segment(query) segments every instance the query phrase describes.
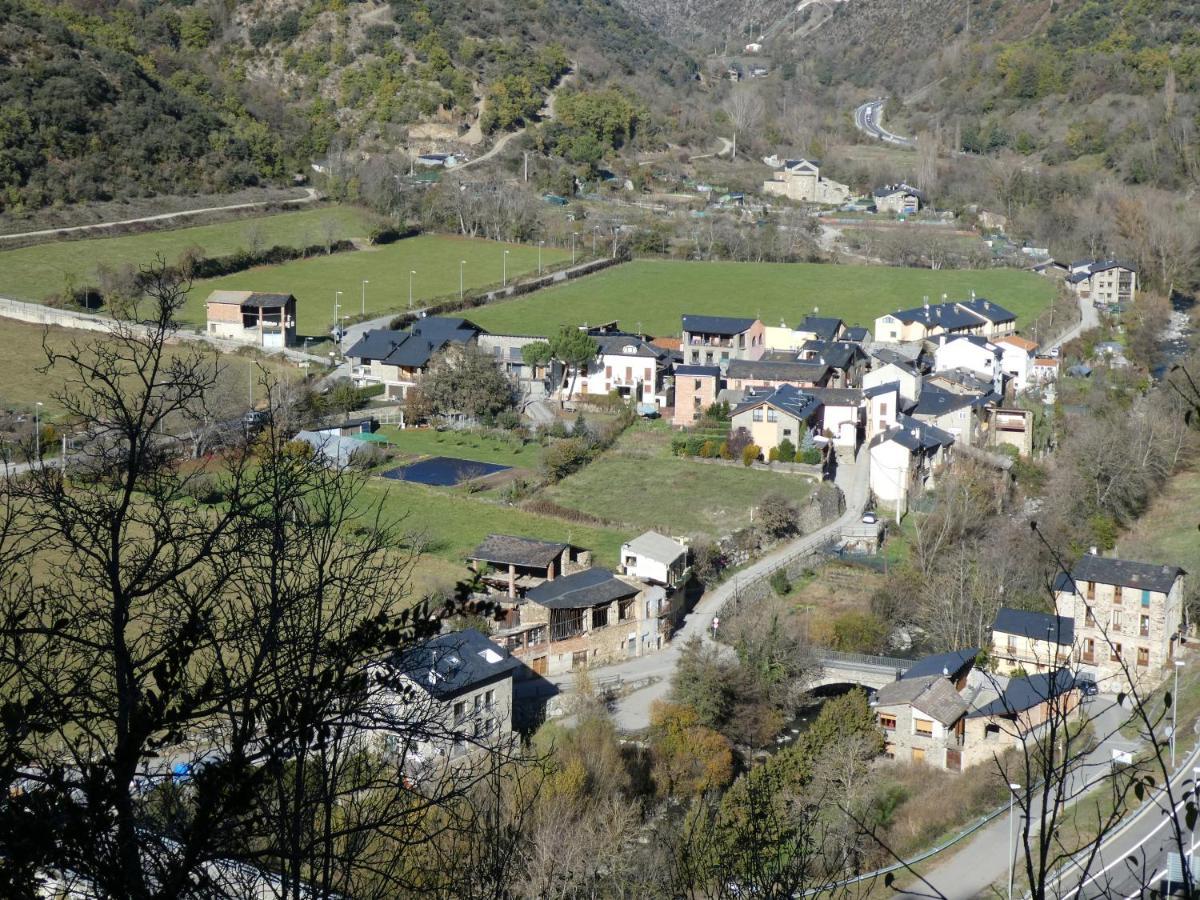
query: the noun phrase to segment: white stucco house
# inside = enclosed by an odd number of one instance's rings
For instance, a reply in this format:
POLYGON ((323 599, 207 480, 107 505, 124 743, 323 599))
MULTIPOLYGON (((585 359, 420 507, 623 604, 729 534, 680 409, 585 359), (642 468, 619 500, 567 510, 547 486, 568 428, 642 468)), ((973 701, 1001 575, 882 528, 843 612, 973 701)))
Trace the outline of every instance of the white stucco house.
POLYGON ((911 498, 932 487, 936 471, 945 460, 949 449, 954 443, 954 437, 941 429, 900 414, 894 427, 874 437, 870 444, 870 481, 872 493, 880 503, 894 510, 898 519, 907 511, 911 498))
POLYGON ((993 384, 996 391, 1001 393, 1003 386, 1002 351, 999 345, 979 336, 970 335, 947 336, 943 335, 938 338, 938 344, 934 352, 934 372, 965 370, 993 384))
MULTIPOLYGON (((625 398, 633 397, 637 403, 653 404, 659 407, 670 405, 663 389, 663 376, 665 369, 664 351, 652 346, 638 336, 623 334, 597 334, 592 336, 599 348, 597 358, 574 378, 574 390, 566 399, 580 400, 588 396, 603 396, 615 391, 625 398)), ((571 391, 571 379, 568 375, 564 395, 571 391)))
POLYGON ((996 344, 1002 351, 1001 367, 1006 379, 1012 386, 1015 393, 1022 393, 1031 387, 1035 382, 1033 367, 1038 344, 1015 335, 996 339, 996 344))
POLYGON ((621 556, 623 574, 668 587, 674 587, 686 581, 688 572, 688 551, 685 545, 673 539, 654 531, 648 531, 622 545, 621 556))
POLYGON ((901 397, 911 402, 915 402, 923 386, 922 374, 915 364, 903 360, 881 361, 877 359, 875 368, 862 375, 862 388, 866 390, 887 384, 895 384, 901 397))

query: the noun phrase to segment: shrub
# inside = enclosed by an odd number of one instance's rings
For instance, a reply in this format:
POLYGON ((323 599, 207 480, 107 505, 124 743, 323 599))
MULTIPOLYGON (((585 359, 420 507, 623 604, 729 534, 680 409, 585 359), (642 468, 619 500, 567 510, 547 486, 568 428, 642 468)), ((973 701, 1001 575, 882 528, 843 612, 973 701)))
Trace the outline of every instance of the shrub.
POLYGON ((752 443, 744 447, 741 454, 742 461, 744 466, 749 467, 758 459, 761 453, 761 448, 752 443))
POLYGON ((772 447, 768 453, 767 461, 772 463, 778 461, 780 458, 780 451, 779 447, 772 447))
POLYGON ((670 444, 671 453, 675 456, 681 456, 686 455, 687 436, 682 434, 677 434, 672 437, 670 444))
POLYGON ((730 460, 734 457, 728 441, 723 441, 720 445, 718 452, 719 457, 724 460, 730 460))
POLYGON ((567 438, 552 443, 542 451, 541 464, 546 477, 554 481, 559 480, 586 465, 591 457, 591 449, 585 441, 577 438, 567 438))
POLYGON ((719 454, 719 447, 716 441, 710 440, 705 440, 701 447, 699 455, 705 458, 716 458, 719 454))
POLYGON ((812 449, 802 450, 797 453, 795 457, 797 462, 810 465, 820 464, 822 458, 820 450, 813 448, 812 449))
POLYGON ((701 451, 705 441, 703 437, 696 435, 688 435, 686 442, 686 454, 689 456, 697 456, 701 455, 701 451))
POLYGON ((741 458, 745 447, 752 443, 751 436, 748 430, 744 427, 739 427, 730 434, 727 440, 731 457, 729 458, 741 458))
POLYGON ((790 461, 794 459, 796 455, 796 448, 789 439, 786 438, 778 444, 778 459, 785 461, 790 461))
POLYGON ((787 574, 786 570, 781 568, 772 573, 769 579, 769 585, 776 594, 780 596, 784 596, 790 593, 792 586, 787 574))
POLYGON ((779 494, 772 493, 763 498, 759 506, 757 522, 764 532, 771 537, 778 538, 787 536, 797 531, 799 519, 799 513, 795 506, 785 497, 779 494))

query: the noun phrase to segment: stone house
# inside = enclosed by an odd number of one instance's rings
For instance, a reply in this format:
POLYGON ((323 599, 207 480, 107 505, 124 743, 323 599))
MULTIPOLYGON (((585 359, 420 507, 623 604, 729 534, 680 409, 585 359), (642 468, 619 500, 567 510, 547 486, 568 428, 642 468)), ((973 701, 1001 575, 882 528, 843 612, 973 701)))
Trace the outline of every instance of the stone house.
POLYGON ((1132 682, 1147 689, 1162 682, 1186 634, 1187 622, 1183 595, 1185 570, 1177 566, 1122 560, 1098 555, 1094 549, 1076 562, 1069 575, 1062 572, 1055 581, 1056 610, 1059 615, 1075 620, 1075 659, 1080 671, 1109 691, 1127 690, 1132 682))
POLYGON ((925 764, 953 771, 961 771, 966 713, 970 707, 949 679, 940 673, 916 677, 907 677, 880 688, 875 697, 876 717, 885 739, 885 755, 891 759, 925 764))
POLYGON ((963 729, 962 763, 966 767, 993 762, 995 756, 1037 734, 1052 715, 1064 721, 1077 713, 1080 701, 1080 692, 1075 678, 1067 668, 1061 668, 1026 676, 1008 678, 974 671, 968 685, 970 710, 967 714, 963 729))
POLYGON ((501 593, 513 600, 522 599, 528 590, 561 576, 587 568, 590 564, 591 553, 566 543, 544 541, 519 536, 492 533, 468 555, 467 559, 473 571, 477 572, 489 590, 501 593))
POLYGON ((763 323, 756 319, 701 315, 682 315, 682 326, 681 350, 684 363, 690 365, 719 366, 723 372, 732 359, 759 359, 765 350, 765 337, 763 323))
POLYGON ((296 299, 291 294, 247 291, 217 290, 212 292, 206 300, 206 332, 211 336, 240 342, 266 349, 281 349, 296 344, 296 299))
POLYGON ((1046 613, 1002 607, 998 612, 992 628, 992 642, 990 657, 994 670, 1001 675, 1010 675, 1018 671, 1030 674, 1058 668, 1069 664, 1074 640, 1074 619, 1046 613))
POLYGON ((886 184, 873 191, 873 198, 877 212, 897 215, 913 215, 926 203, 925 193, 905 183, 886 184))
POLYGON ((745 428, 750 434, 753 443, 762 449, 764 456, 783 441, 788 439, 797 450, 809 428, 818 425, 821 402, 811 395, 791 385, 784 385, 767 392, 747 394, 742 402, 731 412, 731 429, 745 428))
POLYGON ((793 201, 829 205, 842 205, 852 197, 851 189, 846 185, 820 176, 820 161, 804 159, 790 159, 784 161, 781 167, 773 172, 771 178, 763 183, 762 189, 764 194, 784 197, 793 201))
POLYGON ((726 384, 732 390, 746 391, 757 388, 772 388, 788 385, 800 388, 825 386, 830 384, 834 374, 833 368, 822 360, 818 359, 804 361, 789 353, 786 359, 773 355, 755 360, 734 360, 729 363, 726 372, 726 384))
POLYGON ((539 674, 554 675, 593 665, 601 665, 661 650, 670 627, 671 607, 665 588, 618 576, 603 568, 589 568, 542 584, 527 591, 524 600, 518 607, 519 621, 497 633, 497 639, 539 674))
POLYGON ((950 434, 957 442, 976 447, 980 442, 984 410, 998 402, 999 396, 991 394, 954 393, 927 383, 909 413, 913 419, 930 425, 950 434))
POLYGON ((525 382, 541 380, 547 376, 546 366, 531 366, 525 363, 522 350, 525 346, 546 341, 546 337, 533 335, 495 334, 482 331, 477 336, 477 344, 481 351, 491 355, 499 368, 509 377, 519 384, 525 382))
POLYGON ((1028 458, 1033 452, 1033 413, 1029 410, 1018 408, 1006 408, 996 407, 985 409, 985 422, 991 445, 995 447, 1008 446, 1014 447, 1021 458, 1028 458))
POLYGON ((706 409, 716 402, 721 378, 721 371, 718 366, 694 365, 676 365, 674 369, 674 405, 671 424, 681 427, 689 426, 701 419, 706 409))
POLYGON ((439 758, 456 758, 472 750, 498 746, 512 737, 514 675, 522 668, 520 661, 474 628, 439 635, 398 652, 385 662, 372 668, 373 683, 378 686, 377 702, 397 724, 395 731, 382 731, 383 751, 399 756, 413 767, 428 766, 439 758))
POLYGON ((914 362, 905 359, 886 357, 880 358, 884 351, 878 351, 873 354, 875 366, 861 375, 861 386, 865 390, 888 384, 895 384, 901 397, 910 402, 915 402, 923 387, 924 377, 918 365, 914 362))
POLYGON ((1016 318, 1014 314, 989 300, 973 297, 969 300, 934 304, 926 302, 923 306, 882 315, 876 319, 873 333, 877 342, 908 342, 930 339, 942 334, 974 334, 993 339, 1012 333, 1015 329, 1016 318))
POLYGON ((887 430, 878 434, 869 442, 871 491, 877 500, 894 511, 898 518, 907 512, 911 498, 932 487, 937 473, 948 458, 950 450, 955 441, 954 436, 937 427, 900 413, 896 418, 896 424, 887 430))

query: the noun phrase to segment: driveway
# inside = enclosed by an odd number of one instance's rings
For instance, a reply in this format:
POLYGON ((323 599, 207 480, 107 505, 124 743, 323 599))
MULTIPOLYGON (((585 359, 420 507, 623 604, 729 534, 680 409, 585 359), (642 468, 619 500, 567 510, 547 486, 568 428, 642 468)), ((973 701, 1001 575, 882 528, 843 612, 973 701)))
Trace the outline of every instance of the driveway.
POLYGON ((1078 301, 1080 309, 1081 321, 1065 332, 1053 344, 1057 346, 1061 346, 1077 338, 1084 333, 1100 326, 1100 320, 1098 312, 1090 300, 1080 297, 1078 301))
MULTIPOLYGON (((869 496, 869 477, 866 449, 862 448, 854 464, 839 465, 836 482, 846 497, 846 510, 834 522, 775 549, 702 596, 665 649, 657 653, 590 670, 598 678, 621 677, 625 682, 657 677, 656 682, 622 698, 615 704, 614 721, 621 730, 631 732, 648 728, 650 708, 655 700, 664 699, 669 691, 671 678, 680 658, 682 646, 695 636, 710 641, 708 634, 712 620, 741 586, 765 577, 777 568, 809 553, 838 535, 844 527, 859 520, 869 496)), ((549 678, 563 691, 573 690, 574 675, 567 673, 549 678)))

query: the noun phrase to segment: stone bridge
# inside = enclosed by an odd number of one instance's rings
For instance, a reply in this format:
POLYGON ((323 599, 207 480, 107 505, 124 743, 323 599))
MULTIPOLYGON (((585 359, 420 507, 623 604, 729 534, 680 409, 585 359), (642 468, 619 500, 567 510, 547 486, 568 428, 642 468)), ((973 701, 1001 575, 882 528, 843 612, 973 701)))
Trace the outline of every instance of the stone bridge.
POLYGON ((822 667, 820 675, 810 684, 811 688, 839 684, 855 684, 876 690, 896 680, 913 665, 913 661, 890 657, 828 651, 824 650, 818 652, 818 660, 822 667))

